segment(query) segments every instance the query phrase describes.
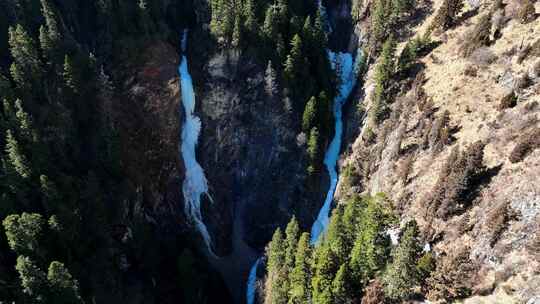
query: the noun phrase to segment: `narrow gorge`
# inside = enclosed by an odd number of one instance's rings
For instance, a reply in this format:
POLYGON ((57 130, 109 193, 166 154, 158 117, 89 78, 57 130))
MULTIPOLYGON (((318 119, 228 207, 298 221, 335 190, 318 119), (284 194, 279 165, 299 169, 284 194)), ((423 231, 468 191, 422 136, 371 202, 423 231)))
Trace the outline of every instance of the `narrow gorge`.
POLYGON ((533 0, 253 0, 0 0, 0 303, 261 304, 407 304, 411 303, 512 304, 540 304, 540 2, 533 0))

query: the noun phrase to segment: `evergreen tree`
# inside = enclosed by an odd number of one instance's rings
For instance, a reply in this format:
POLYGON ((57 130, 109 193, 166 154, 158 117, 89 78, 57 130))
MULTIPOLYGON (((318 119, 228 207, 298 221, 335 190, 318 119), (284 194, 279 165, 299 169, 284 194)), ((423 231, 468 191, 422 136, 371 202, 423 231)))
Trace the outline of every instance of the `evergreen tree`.
POLYGON ((414 8, 415 4, 414 0, 393 0, 392 3, 393 14, 395 18, 399 18, 402 14, 410 11, 414 8))
POLYGON ((265 73, 265 91, 267 95, 271 97, 275 97, 278 96, 279 92, 279 87, 277 81, 277 76, 276 72, 273 67, 271 61, 268 61, 268 64, 265 73))
POLYGON ((518 15, 519 21, 523 24, 529 23, 530 22, 534 20, 535 18, 536 13, 535 8, 533 1, 529 0, 525 0, 521 5, 521 7, 519 10, 518 15))
POLYGON ((418 281, 422 283, 423 282, 427 279, 432 271, 435 270, 435 257, 433 253, 431 252, 425 252, 418 260, 416 267, 416 272, 418 277, 418 281))
POLYGON ((383 234, 388 224, 388 216, 382 206, 379 198, 368 198, 366 206, 362 212, 358 231, 355 242, 351 251, 350 258, 350 266, 353 277, 353 281, 361 284, 361 287, 365 286, 370 279, 382 268, 386 260, 389 247, 389 240, 387 235, 383 234))
POLYGON ((464 44, 462 51, 465 56, 470 56, 480 47, 489 45, 490 41, 492 22, 492 13, 487 13, 480 17, 478 22, 472 30, 468 33, 466 42, 464 44))
POLYGON ((329 246, 323 245, 319 245, 316 249, 314 255, 315 257, 313 269, 312 290, 312 304, 333 304, 332 284, 337 266, 335 262, 336 258, 329 246))
POLYGON ((11 27, 9 29, 9 39, 10 51, 13 58, 13 62, 10 68, 11 74, 13 79, 20 88, 27 88, 39 78, 41 71, 40 63, 38 53, 34 42, 23 27, 18 24, 15 28, 11 27))
POLYGON ((420 45, 420 41, 418 37, 415 38, 410 40, 409 40, 403 49, 399 57, 398 64, 398 70, 401 72, 408 70, 416 59, 417 58, 420 45))
POLYGON ((418 276, 416 272, 416 265, 418 256, 421 250, 418 244, 417 236, 418 234, 418 228, 415 221, 410 221, 406 226, 402 237, 401 237, 399 245, 392 252, 393 260, 386 272, 383 279, 385 287, 385 295, 390 298, 396 300, 406 300, 412 293, 412 289, 418 282, 418 276))
POLYGON ((19 176, 25 179, 30 177, 31 173, 31 167, 20 146, 19 143, 12 133, 11 130, 7 130, 6 135, 6 151, 8 158, 9 163, 11 166, 19 176))
MULTIPOLYGON (((311 16, 308 15, 305 19, 304 23, 302 27, 302 36, 303 40, 307 46, 313 45, 314 41, 314 31, 313 26, 311 20, 311 16)), ((310 47, 305 48, 312 53, 313 50, 310 50, 310 47)), ((299 31, 294 32, 298 34, 299 31)))
POLYGON ((267 304, 286 304, 288 299, 288 288, 287 275, 284 268, 285 262, 286 243, 282 235, 281 230, 279 227, 274 233, 273 237, 266 250, 267 262, 267 276, 265 284, 265 291, 266 291, 264 303, 267 304))
POLYGON ((211 0, 211 16, 210 29, 212 34, 217 38, 220 43, 225 44, 229 43, 234 29, 235 22, 235 18, 234 7, 232 1, 228 0, 211 0))
POLYGON ((342 221, 343 223, 347 245, 351 249, 359 229, 359 220, 361 216, 361 212, 363 207, 363 201, 358 197, 354 197, 349 200, 345 206, 343 213, 342 221))
POLYGON ((295 257, 295 265, 289 275, 290 288, 289 295, 289 304, 302 304, 309 303, 310 295, 310 290, 311 274, 310 270, 311 258, 310 260, 311 252, 311 248, 309 244, 310 237, 308 233, 302 233, 298 242, 295 257))
POLYGON ((308 141, 307 150, 310 161, 310 164, 308 168, 308 173, 310 174, 314 173, 317 167, 317 162, 319 158, 319 132, 317 128, 313 127, 310 132, 308 141))
POLYGON ((306 74, 302 72, 305 71, 305 63, 304 58, 302 52, 302 42, 301 37, 296 33, 291 40, 291 49, 284 66, 284 74, 289 88, 295 88, 296 84, 298 84, 300 80, 305 81, 301 77, 306 74))
POLYGON ((257 20, 255 12, 255 5, 254 0, 247 0, 244 2, 243 9, 243 17, 244 23, 243 25, 245 30, 248 35, 248 37, 256 37, 256 35, 258 31, 258 27, 257 20))
POLYGON ((431 27, 435 29, 439 28, 443 30, 446 30, 453 26, 457 20, 459 14, 463 8, 464 5, 463 0, 444 0, 441 6, 437 12, 433 20, 431 27))
POLYGON ((9 215, 3 220, 3 224, 8 242, 11 249, 18 254, 33 255, 38 248, 38 240, 41 233, 43 222, 42 215, 35 213, 30 214, 28 213, 22 213, 21 215, 15 214, 9 215))
POLYGON ((65 54, 63 69, 63 75, 64 81, 66 86, 72 90, 73 92, 77 93, 79 90, 80 85, 78 77, 75 70, 74 64, 70 56, 66 55, 65 54))
POLYGON ((285 241, 285 266, 287 270, 287 273, 294 267, 295 255, 299 234, 299 229, 298 222, 294 216, 293 216, 291 220, 288 224, 285 231, 286 238, 285 241))
POLYGON ((240 48, 241 44, 241 36, 242 30, 240 20, 240 18, 236 18, 234 24, 234 26, 232 36, 232 46, 235 48, 240 48))
POLYGON ((21 281, 21 285, 23 288, 23 292, 33 299, 32 303, 33 302, 39 303, 40 302, 46 302, 46 295, 48 287, 45 273, 29 258, 24 256, 19 256, 17 259, 16 267, 15 267, 19 275, 21 281))
POLYGON ((52 261, 49 266, 47 276, 48 281, 51 295, 51 303, 60 304, 69 304, 82 303, 80 296, 79 296, 77 283, 72 277, 67 268, 61 263, 57 261, 52 261))
POLYGON ((340 266, 340 267, 332 283, 332 292, 334 300, 332 303, 335 304, 347 304, 352 303, 352 292, 350 286, 349 270, 346 262, 340 266))
POLYGON ((384 43, 379 62, 375 71, 375 88, 373 104, 370 112, 372 123, 378 123, 382 117, 382 114, 386 111, 387 105, 389 101, 387 91, 390 86, 395 67, 394 55, 396 44, 392 36, 384 43))
POLYGON ((351 15, 352 19, 356 22, 360 21, 362 9, 363 9, 363 1, 361 0, 353 0, 352 2, 351 15))
POLYGON ((316 125, 316 117, 318 105, 317 101, 315 97, 311 97, 309 101, 307 103, 304 110, 302 121, 302 129, 306 132, 316 125))
POLYGON ((262 28, 262 33, 264 37, 270 41, 277 42, 278 38, 280 24, 281 22, 279 13, 279 9, 277 5, 269 5, 266 11, 264 22, 262 28))
POLYGON ((41 0, 42 14, 45 19, 45 26, 41 26, 39 32, 39 39, 41 48, 45 56, 52 62, 58 60, 59 54, 62 51, 61 48, 62 35, 59 28, 55 12, 53 7, 49 0, 41 0))
POLYGON ((42 195, 45 207, 48 211, 52 211, 60 205, 60 201, 61 197, 59 192, 55 184, 50 180, 48 176, 44 175, 40 175, 40 191, 42 195))
POLYGON ((327 232, 325 238, 325 242, 327 242, 334 255, 337 259, 337 264, 342 264, 346 262, 346 259, 350 251, 348 247, 346 234, 342 219, 343 213, 343 208, 336 208, 333 212, 330 221, 327 232))
POLYGON ((15 105, 16 113, 15 113, 18 123, 20 132, 23 136, 27 142, 31 143, 36 141, 37 139, 34 132, 31 119, 28 113, 25 112, 22 106, 22 103, 20 99, 15 100, 15 105))
POLYGON ((390 33, 389 29, 393 26, 393 20, 391 14, 391 0, 376 0, 374 3, 373 13, 371 17, 371 26, 370 49, 371 53, 378 53, 381 41, 385 41, 390 33))
POLYGON ((325 29, 325 25, 326 23, 320 11, 321 10, 317 10, 317 13, 312 33, 312 37, 314 42, 314 46, 321 50, 325 49, 327 46, 327 38, 325 29))

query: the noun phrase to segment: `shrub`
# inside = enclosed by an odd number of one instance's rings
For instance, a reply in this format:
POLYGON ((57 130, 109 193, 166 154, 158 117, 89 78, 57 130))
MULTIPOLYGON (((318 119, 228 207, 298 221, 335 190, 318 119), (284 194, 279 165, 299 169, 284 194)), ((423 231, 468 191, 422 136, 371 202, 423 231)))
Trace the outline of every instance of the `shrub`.
POLYGON ((471 196, 479 186, 482 178, 485 175, 486 169, 483 164, 483 149, 485 144, 479 141, 472 144, 464 151, 461 154, 457 145, 452 151, 439 174, 438 179, 432 191, 425 199, 425 203, 428 207, 429 213, 445 219, 466 209, 470 204, 471 196))
POLYGON ((490 41, 491 29, 492 24, 491 23, 492 16, 491 13, 486 13, 485 15, 481 16, 479 21, 473 29, 467 33, 464 44, 462 50, 463 54, 468 57, 472 55, 474 51, 475 51, 481 47, 489 45, 490 41))
POLYGON ((429 132, 428 142, 430 147, 436 152, 440 151, 444 145, 448 144, 450 133, 450 129, 449 124, 450 120, 448 111, 446 111, 434 121, 429 132))
POLYGON ((498 108, 501 111, 508 108, 512 108, 516 106, 517 104, 517 96, 514 91, 513 91, 503 96, 503 97, 500 102, 498 108))
POLYGON ((436 266, 436 262, 434 254, 431 252, 425 252, 418 260, 416 266, 416 270, 418 277, 419 281, 422 282, 429 277, 430 274, 434 271, 436 266))
POLYGON ((364 131, 363 138, 365 142, 366 140, 366 143, 371 144, 375 142, 376 136, 375 132, 373 130, 370 126, 366 126, 365 133, 364 131))
POLYGON ((472 264, 469 258, 469 250, 460 250, 449 253, 451 254, 438 261, 436 269, 427 280, 428 288, 429 291, 427 297, 430 301, 445 300, 452 303, 454 299, 464 298, 471 294, 470 286, 470 280, 474 272, 475 268, 472 264))
POLYGON ((413 165, 414 157, 412 153, 411 153, 406 156, 405 157, 400 164, 399 167, 397 174, 398 180, 402 181, 403 184, 407 184, 409 175, 413 165))
POLYGON ((531 74, 535 77, 540 77, 540 60, 538 60, 534 65, 533 63, 531 74))
POLYGON ((464 5, 462 0, 444 0, 442 5, 437 12, 430 27, 432 29, 438 29, 447 30, 456 23, 459 14, 463 8, 464 5))
POLYGON ((524 74, 519 77, 517 77, 514 81, 514 89, 516 90, 520 90, 524 89, 528 87, 532 84, 532 80, 530 78, 528 74, 524 74))
POLYGON ((522 4, 520 10, 519 8, 518 17, 519 21, 524 24, 528 23, 534 20, 535 18, 535 8, 533 2, 530 0, 525 0, 522 4))
POLYGON ((473 52, 470 57, 470 60, 474 63, 481 66, 486 66, 491 64, 496 61, 497 57, 488 47, 481 47, 473 52))
POLYGON ((470 65, 466 67, 463 73, 464 73, 464 75, 471 77, 477 77, 478 68, 472 65, 470 65))
POLYGON ((516 215, 511 208, 510 203, 503 203, 491 211, 487 216, 486 220, 487 226, 491 235, 490 244, 492 247, 499 240, 502 233, 506 230, 508 226, 508 222, 513 219, 516 215))
POLYGON ((382 283, 377 279, 376 279, 370 283, 365 289, 364 294, 363 298, 362 296, 361 304, 382 304, 386 303, 385 299, 384 290, 382 283))
POLYGON ((511 163, 516 163, 521 161, 529 154, 536 149, 540 147, 540 130, 536 129, 529 132, 525 134, 515 146, 510 154, 509 159, 511 163))

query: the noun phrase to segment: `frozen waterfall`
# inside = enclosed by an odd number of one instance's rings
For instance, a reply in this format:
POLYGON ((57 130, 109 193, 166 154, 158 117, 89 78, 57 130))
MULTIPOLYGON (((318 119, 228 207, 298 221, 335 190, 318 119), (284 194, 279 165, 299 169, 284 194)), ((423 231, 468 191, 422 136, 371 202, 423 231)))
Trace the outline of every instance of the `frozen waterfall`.
MULTIPOLYGON (((181 152, 185 167, 185 178, 183 184, 183 194, 185 205, 185 214, 193 223, 201 234, 208 249, 211 253, 211 239, 207 229, 203 221, 201 213, 201 195, 208 193, 208 187, 206 178, 202 168, 196 159, 196 147, 201 127, 201 123, 200 118, 194 115, 195 105, 195 97, 191 75, 189 73, 186 55, 182 54, 181 60, 178 70, 179 72, 182 97, 182 102, 185 113, 185 119, 181 136, 181 152)), ((182 53, 186 52, 187 39, 188 31, 185 29, 181 41, 181 45, 182 53)))
POLYGON ((325 154, 324 163, 330 177, 330 185, 324 203, 319 212, 318 216, 311 229, 311 244, 316 243, 320 236, 325 230, 329 222, 329 217, 331 205, 338 181, 338 176, 336 166, 339 155, 342 139, 343 128, 342 113, 342 108, 356 83, 358 73, 352 53, 335 53, 328 50, 328 56, 334 71, 336 71, 339 81, 339 88, 338 93, 334 100, 333 113, 335 121, 335 134, 325 154))
POLYGON ((246 291, 247 303, 248 304, 254 304, 256 289, 257 270, 259 265, 261 261, 261 258, 258 258, 251 268, 249 273, 246 291))

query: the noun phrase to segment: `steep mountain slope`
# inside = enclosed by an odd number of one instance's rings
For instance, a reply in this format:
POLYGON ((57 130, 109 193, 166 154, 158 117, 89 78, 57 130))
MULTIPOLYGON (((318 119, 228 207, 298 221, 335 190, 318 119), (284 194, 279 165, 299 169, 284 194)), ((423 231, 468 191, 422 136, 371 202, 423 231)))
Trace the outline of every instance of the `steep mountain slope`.
MULTIPOLYGON (((355 193, 367 192, 373 194, 383 191, 392 200, 400 214, 403 223, 413 218, 419 224, 422 239, 431 246, 437 256, 437 264, 442 270, 445 263, 457 268, 467 265, 470 269, 461 273, 459 279, 474 295, 497 294, 504 303, 524 303, 537 296, 540 289, 539 263, 540 177, 540 151, 538 147, 540 103, 540 90, 538 46, 539 20, 523 23, 517 16, 521 3, 513 2, 505 3, 505 8, 495 10, 490 20, 490 43, 477 49, 466 57, 462 52, 471 40, 471 33, 495 5, 490 1, 482 1, 476 9, 468 6, 463 10, 458 24, 446 31, 432 34, 432 39, 439 44, 426 56, 419 60, 412 78, 401 81, 400 92, 390 106, 390 116, 381 124, 371 129, 364 128, 363 133, 352 143, 341 164, 341 171, 348 173, 340 181, 339 201, 355 193), (451 176, 460 163, 452 160, 458 147, 462 151, 467 151, 462 157, 478 157, 480 175, 451 176), (515 105, 504 105, 504 100, 516 97, 515 105), (462 191, 451 200, 447 191, 462 191), (461 254, 467 257, 461 260, 454 258, 461 254)), ((363 107, 368 113, 373 106, 375 79, 374 68, 370 68, 365 84, 366 96, 363 107)), ((420 20, 419 24, 411 28, 411 36, 424 34, 435 18, 435 12, 420 20)), ((492 303, 497 297, 492 296, 484 300, 480 297, 471 298, 467 303, 492 303)), ((434 1, 431 5, 433 13, 442 6, 443 1, 434 1)), ((402 39, 397 54, 403 49, 406 40, 402 39)), ((435 299, 441 295, 432 290, 431 296, 435 299)))

